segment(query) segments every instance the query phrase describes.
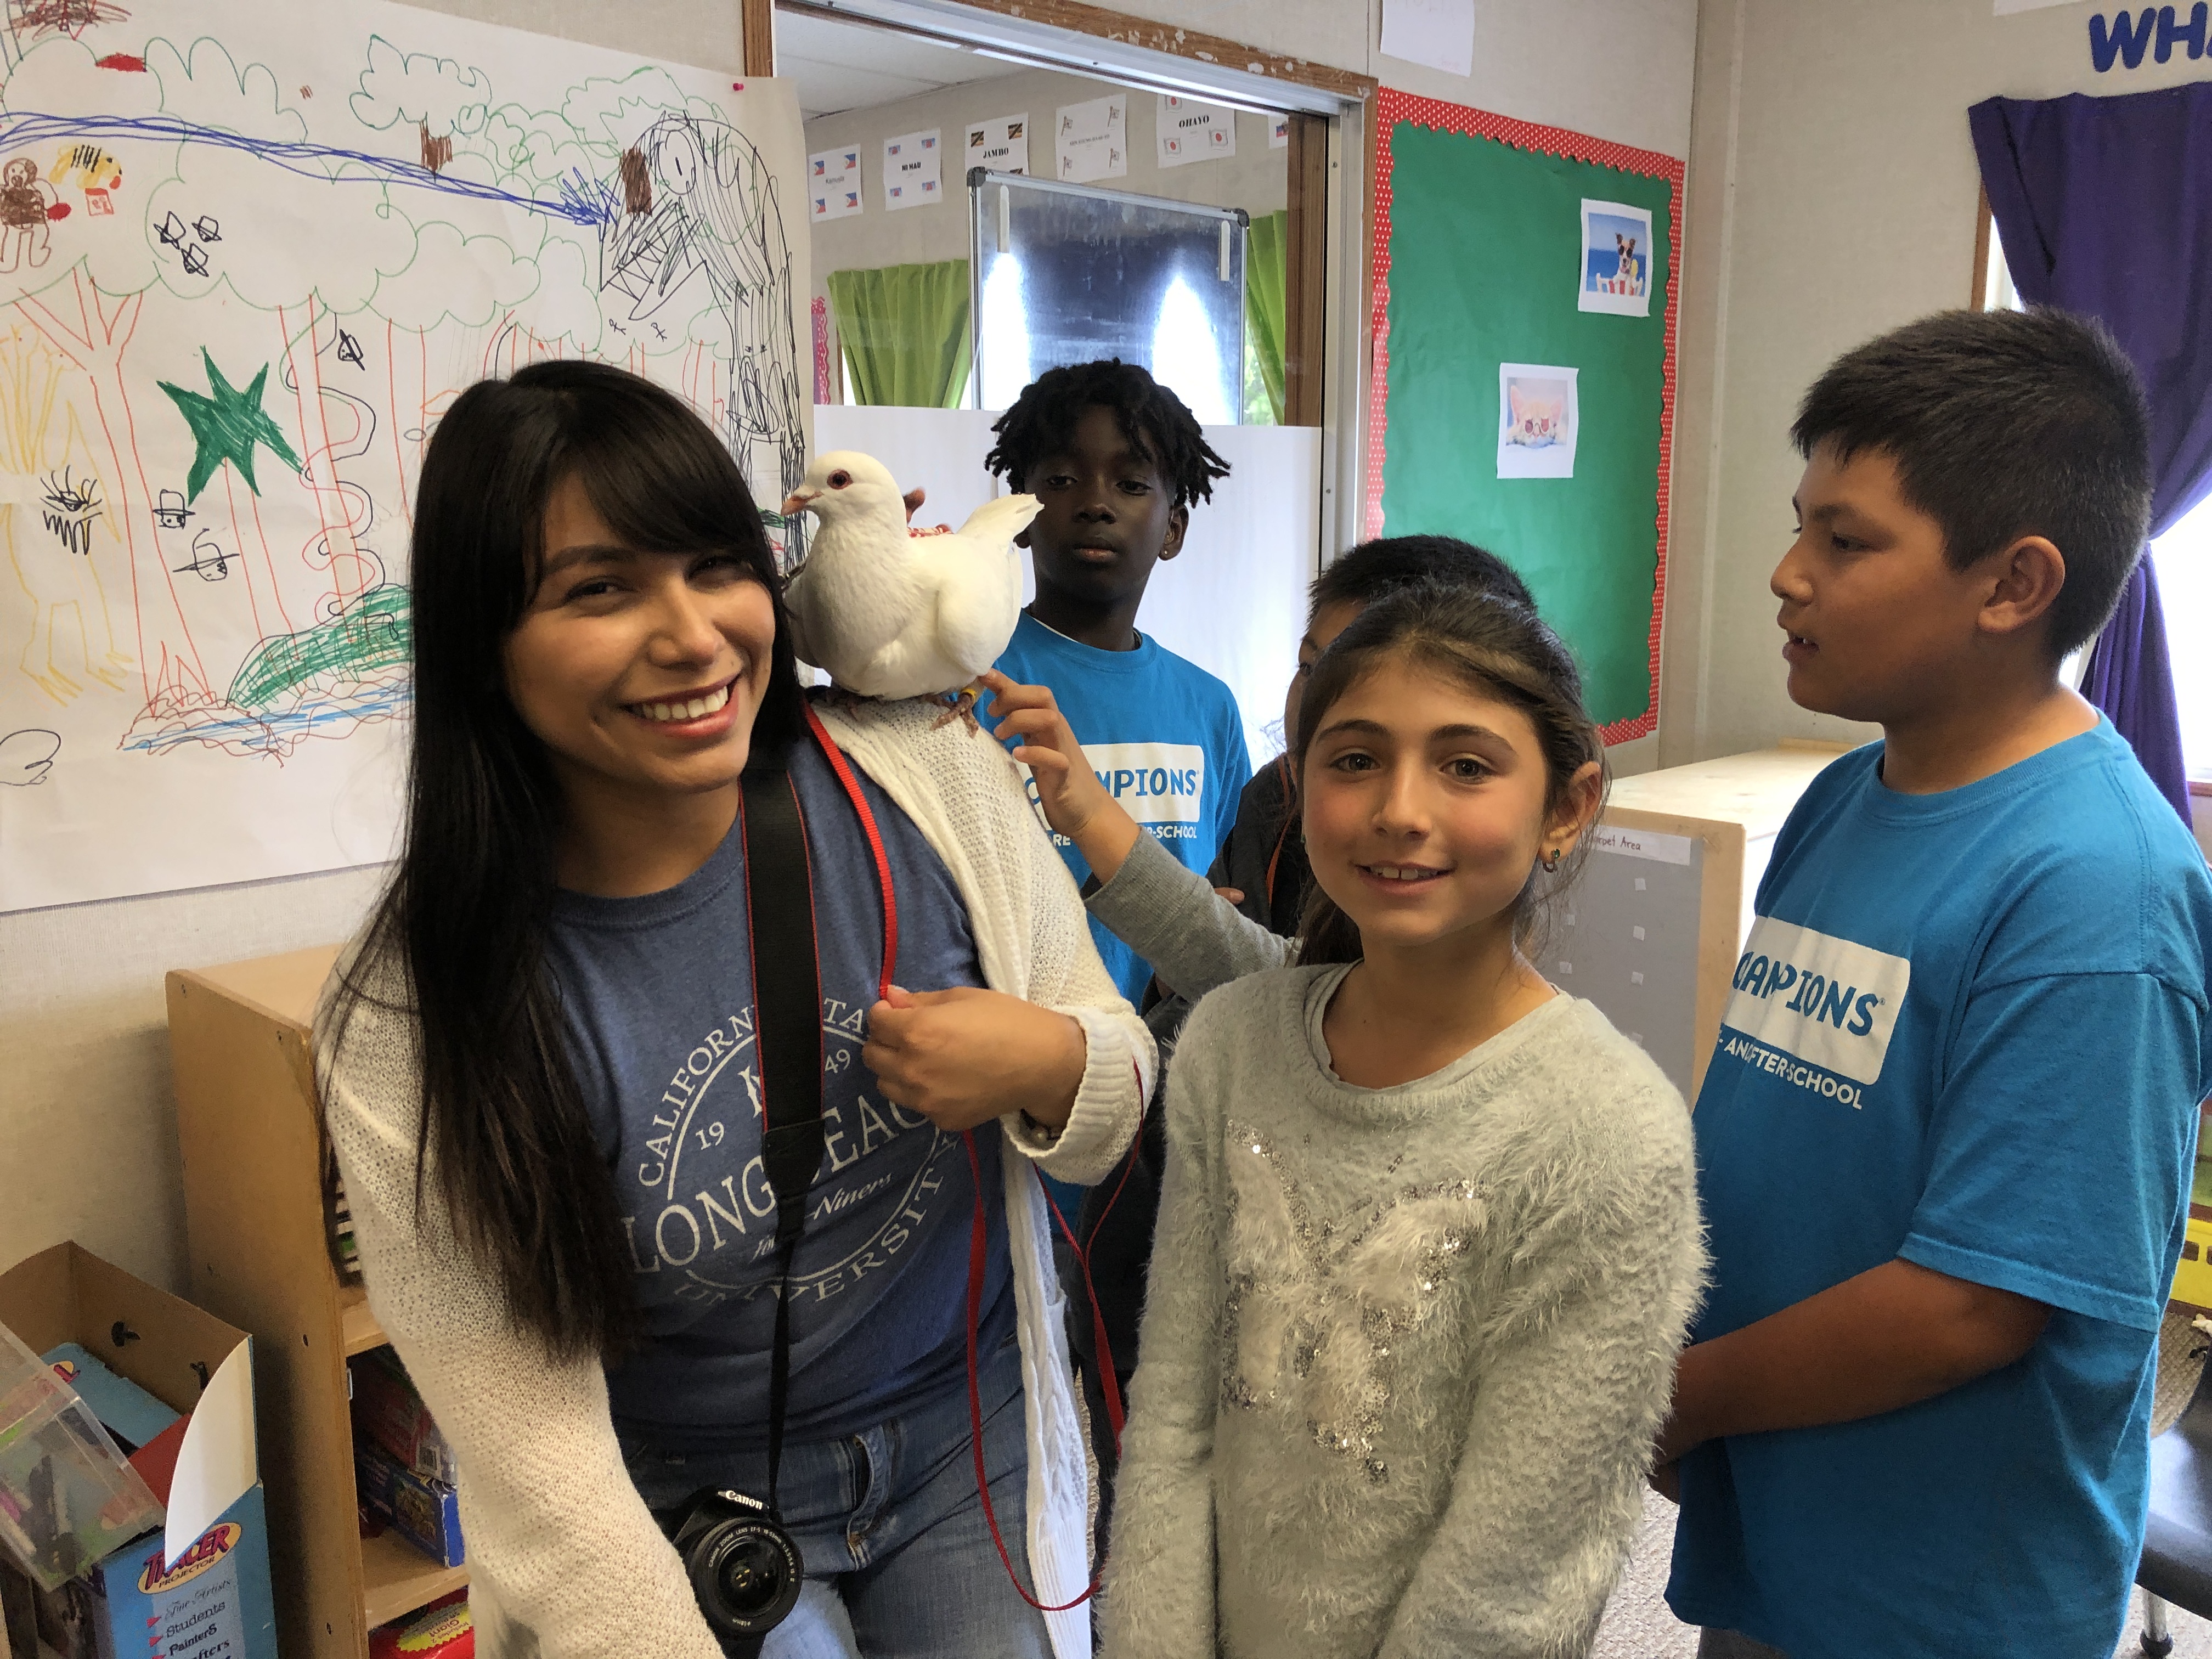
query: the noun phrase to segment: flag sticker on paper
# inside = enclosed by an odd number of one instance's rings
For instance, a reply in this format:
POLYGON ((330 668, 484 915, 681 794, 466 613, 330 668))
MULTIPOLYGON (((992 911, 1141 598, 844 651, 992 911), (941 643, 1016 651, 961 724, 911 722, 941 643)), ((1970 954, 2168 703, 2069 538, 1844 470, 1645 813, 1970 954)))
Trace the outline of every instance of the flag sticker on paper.
POLYGON ((1268 146, 1271 149, 1287 148, 1289 140, 1290 118, 1286 115, 1276 115, 1270 118, 1268 146))
POLYGON ((855 215, 863 211, 859 147, 835 149, 810 155, 808 171, 809 220, 822 221, 855 215))
POLYGON ((1235 112, 1227 107, 1163 93, 1158 97, 1156 131, 1158 166, 1167 167, 1236 155, 1235 112))
POLYGON ((1028 121, 1025 113, 970 124, 967 129, 967 147, 963 167, 981 167, 994 173, 1029 174, 1028 121))
POLYGON ((941 199, 941 168, 940 130, 932 129, 899 136, 884 141, 882 179, 888 209, 896 210, 927 205, 941 199))
POLYGON ((1055 176, 1063 181, 1080 183, 1127 175, 1127 95, 1119 94, 1057 109, 1055 118, 1055 176))

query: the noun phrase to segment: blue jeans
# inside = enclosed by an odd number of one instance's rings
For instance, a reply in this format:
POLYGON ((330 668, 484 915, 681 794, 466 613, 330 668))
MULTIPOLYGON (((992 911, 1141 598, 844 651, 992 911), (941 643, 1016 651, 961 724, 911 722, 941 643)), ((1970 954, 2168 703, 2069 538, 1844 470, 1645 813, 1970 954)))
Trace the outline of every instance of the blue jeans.
MULTIPOLYGON (((767 1638, 762 1659, 1051 1659, 1045 1622, 1018 1595, 994 1548, 977 1493, 965 1381, 936 1401, 850 1437, 784 1447, 779 1497, 782 1519, 801 1550, 806 1577, 798 1607, 767 1638)), ((985 1461, 998 1528, 1024 1588, 1030 1587, 1026 1556, 1026 1442, 1018 1347, 1011 1339, 981 1366, 985 1461)), ((639 1492, 655 1512, 673 1509, 700 1487, 722 1485, 766 1499, 766 1454, 666 1451, 624 1434, 624 1459, 639 1492)))

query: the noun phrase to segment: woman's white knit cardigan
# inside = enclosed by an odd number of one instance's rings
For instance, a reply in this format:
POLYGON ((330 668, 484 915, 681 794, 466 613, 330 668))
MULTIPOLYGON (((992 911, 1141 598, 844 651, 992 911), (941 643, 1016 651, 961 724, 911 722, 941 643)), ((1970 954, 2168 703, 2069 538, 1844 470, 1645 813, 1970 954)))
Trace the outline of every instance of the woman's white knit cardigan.
MULTIPOLYGON (((336 1048, 327 988, 315 1031, 322 1099, 351 1206, 371 1305, 456 1452, 475 1620, 484 1658, 720 1659, 678 1560, 628 1478, 611 1424, 604 1373, 597 1361, 554 1364, 508 1321, 501 1291, 454 1249, 434 1182, 424 1182, 422 1213, 414 1206, 419 1066, 413 1020, 361 1006, 336 1048)), ((1078 1183, 1103 1179, 1131 1140, 1157 1065, 1153 1043, 1099 963, 1074 884, 1032 814, 1013 763, 998 744, 957 722, 938 726, 936 703, 818 706, 837 744, 910 817, 948 866, 966 906, 987 984, 1077 1018, 1087 1036, 1088 1061, 1069 1124, 1049 1145, 1012 1117, 1000 1121, 1006 1143, 1026 1156, 1003 1158, 1028 1430, 1028 1560, 1034 1593, 1051 1605, 1078 1596, 1089 1580, 1087 1468, 1071 1379, 1047 1208, 1033 1164, 1078 1183)), ((1088 1607, 1047 1617, 1057 1659, 1089 1659, 1088 1607)), ((371 983, 390 987, 387 967, 371 983)))

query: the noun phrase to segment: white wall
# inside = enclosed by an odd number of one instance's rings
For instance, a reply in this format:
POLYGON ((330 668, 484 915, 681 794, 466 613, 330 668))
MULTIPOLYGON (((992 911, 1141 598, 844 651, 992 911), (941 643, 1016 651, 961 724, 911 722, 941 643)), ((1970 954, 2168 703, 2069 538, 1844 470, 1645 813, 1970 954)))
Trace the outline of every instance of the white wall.
POLYGON ((1262 49, 1372 75, 1386 85, 1534 122, 1558 125, 1681 157, 1690 143, 1690 96, 1698 0, 1476 0, 1474 72, 1464 78, 1381 55, 1381 0, 1126 0, 1115 9, 1151 20, 1198 29, 1262 49))
MULTIPOLYGON (((185 1289, 185 1252, 161 977, 165 969, 228 961, 337 939, 355 926, 374 893, 379 872, 369 870, 1 916, 0 920, 0 1266, 71 1236, 155 1283, 185 1289)), ((1472 77, 1445 76, 1379 56, 1379 0, 1126 0, 1134 14, 1377 76, 1389 84, 1679 155, 1689 149, 1696 0, 1477 0, 1477 63, 1472 77)), ((739 7, 720 0, 439 0, 440 9, 694 64, 740 70, 739 7)), ((1672 680, 1662 693, 1662 730, 1672 732, 1675 708, 1672 680)), ((1650 762, 1616 752, 1632 768, 1650 762)))
POLYGON ((2133 93, 2212 76, 2212 58, 2194 64, 2178 48, 2168 64, 2096 74, 2089 62, 2088 18, 2114 7, 2075 3, 1999 18, 1988 0, 1705 0, 1700 22, 1678 410, 1672 589, 1663 644, 1668 702, 1661 751, 1669 764, 1765 745, 1785 734, 1863 740, 1869 729, 1800 711, 1787 701, 1767 577, 1790 537, 1790 498, 1801 469, 1785 436, 1799 395, 1833 356, 1879 331, 1969 300, 1979 183, 1966 111, 1985 97, 2133 93))

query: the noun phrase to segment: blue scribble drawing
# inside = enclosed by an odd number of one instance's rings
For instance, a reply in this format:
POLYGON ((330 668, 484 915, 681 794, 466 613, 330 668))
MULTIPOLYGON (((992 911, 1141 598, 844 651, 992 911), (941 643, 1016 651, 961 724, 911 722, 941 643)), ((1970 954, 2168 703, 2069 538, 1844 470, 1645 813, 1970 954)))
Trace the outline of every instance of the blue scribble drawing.
POLYGON ((0 145, 15 149, 66 138, 144 139, 234 149, 317 185, 377 183, 415 187, 514 207, 586 226, 595 223, 589 210, 558 197, 545 199, 432 171, 418 163, 345 147, 265 140, 159 115, 129 117, 10 111, 0 116, 0 145), (331 163, 341 164, 339 172, 330 171, 331 163))

